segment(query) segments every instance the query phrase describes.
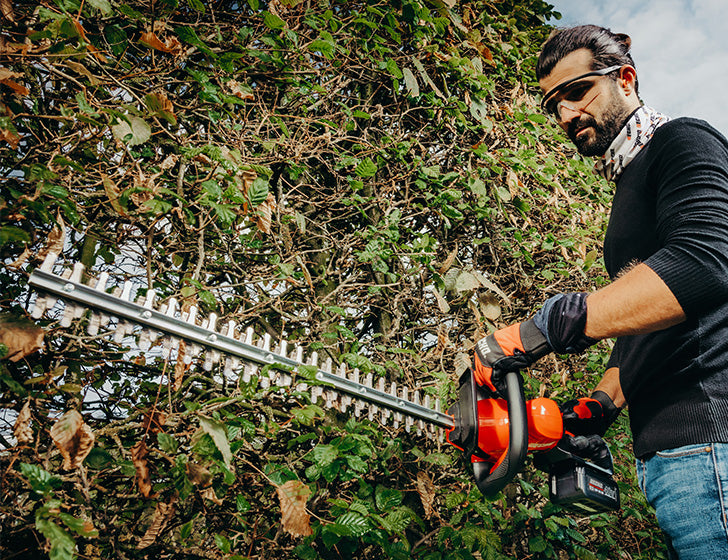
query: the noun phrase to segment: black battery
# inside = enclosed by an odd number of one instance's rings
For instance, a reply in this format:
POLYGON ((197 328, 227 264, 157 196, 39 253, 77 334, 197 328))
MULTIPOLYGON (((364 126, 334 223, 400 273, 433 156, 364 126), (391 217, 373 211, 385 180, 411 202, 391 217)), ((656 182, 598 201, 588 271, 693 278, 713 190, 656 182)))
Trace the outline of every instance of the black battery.
POLYGON ((613 479, 610 472, 595 465, 573 456, 567 459, 551 464, 549 470, 549 485, 551 501, 568 509, 588 515, 620 509, 620 497, 618 485, 613 479))

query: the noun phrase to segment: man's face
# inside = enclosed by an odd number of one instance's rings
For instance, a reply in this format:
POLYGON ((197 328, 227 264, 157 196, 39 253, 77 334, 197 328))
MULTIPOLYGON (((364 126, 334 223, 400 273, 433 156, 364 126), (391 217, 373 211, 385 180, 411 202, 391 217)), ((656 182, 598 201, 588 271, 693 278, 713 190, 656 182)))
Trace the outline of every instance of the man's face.
POLYGON ((581 154, 588 156, 601 156, 605 153, 633 110, 640 106, 636 94, 626 91, 618 85, 613 78, 622 69, 618 68, 608 75, 595 75, 573 80, 591 72, 592 55, 588 49, 579 49, 571 53, 558 62, 550 74, 540 80, 540 85, 545 94, 557 88, 555 95, 551 96, 546 100, 546 104, 581 154))

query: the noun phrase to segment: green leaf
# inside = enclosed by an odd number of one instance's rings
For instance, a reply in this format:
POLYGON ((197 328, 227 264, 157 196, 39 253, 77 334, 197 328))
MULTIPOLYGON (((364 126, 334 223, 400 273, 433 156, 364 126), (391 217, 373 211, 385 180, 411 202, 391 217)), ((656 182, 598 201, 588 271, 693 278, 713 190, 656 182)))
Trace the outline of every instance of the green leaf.
POLYGON ((71 560, 74 558, 75 546, 75 542, 68 532, 54 522, 47 519, 37 518, 35 524, 36 528, 47 540, 50 545, 49 556, 50 560, 71 560))
POLYGON ((204 3, 200 0, 188 0, 189 5, 195 10, 199 12, 204 14, 205 12, 205 7, 204 3))
POLYGON ((77 518, 65 512, 59 512, 58 516, 64 524, 67 527, 74 532, 83 537, 90 538, 98 537, 98 532, 90 521, 77 518))
POLYGON ((539 553, 545 551, 548 545, 548 543, 543 537, 539 535, 540 536, 533 537, 529 539, 529 551, 533 553, 539 553))
POLYGON ((383 521, 383 526, 386 531, 391 534, 400 534, 408 527, 413 517, 411 510, 403 507, 394 510, 387 514, 383 521))
POLYGON ((214 540, 216 545, 223 553, 228 554, 231 552, 231 544, 228 538, 221 534, 214 534, 214 540))
POLYGON ((86 5, 90 6, 101 12, 105 16, 113 15, 114 11, 112 6, 108 0, 86 0, 86 5))
POLYGON ((386 67, 388 72, 394 77, 398 79, 402 79, 403 75, 399 68, 394 60, 390 58, 386 62, 386 67))
POLYGON ((340 516, 335 520, 337 524, 347 528, 352 536, 357 537, 365 534, 370 530, 370 526, 368 520, 358 513, 350 511, 340 516))
POLYGON ((338 450, 335 446, 331 445, 320 444, 315 447, 313 451, 314 462, 320 467, 324 467, 329 465, 338 458, 338 450))
POLYGON ((223 458, 224 463, 229 470, 233 471, 233 466, 232 462, 233 458, 230 447, 226 431, 225 425, 215 420, 203 416, 198 416, 200 424, 205 433, 207 433, 212 439, 223 458))
POLYGON ((114 137, 121 141, 126 143, 131 146, 141 145, 149 140, 152 132, 150 125, 140 117, 136 116, 127 116, 126 120, 122 120, 117 124, 111 127, 114 137))
POLYGON ((46 496, 50 495, 54 489, 59 488, 62 482, 60 478, 52 474, 38 466, 32 464, 22 463, 18 466, 22 474, 29 482, 32 490, 37 493, 46 496))
POLYGON ((93 470, 101 470, 106 468, 115 463, 115 460, 113 456, 105 450, 97 445, 95 445, 84 460, 84 464, 89 468, 93 470))
POLYGON ((173 454, 177 451, 179 444, 175 438, 171 435, 161 432, 157 433, 157 440, 161 450, 169 454, 173 454))
POLYGON ((0 227, 0 246, 10 243, 29 243, 31 240, 30 235, 24 230, 18 227, 10 225, 0 227))
POLYGON ((238 512, 243 513, 251 510, 252 506, 244 496, 240 494, 236 498, 236 508, 238 512))
POLYGON ((380 511, 385 512, 397 506, 401 505, 403 497, 402 493, 399 490, 387 488, 381 485, 378 485, 375 491, 375 500, 377 508, 380 511))
POLYGON ((413 72, 408 68, 403 68, 402 72, 404 79, 405 85, 407 89, 412 97, 420 97, 420 91, 418 83, 416 78, 413 72))
POLYGON ((199 37, 194 29, 190 27, 177 27, 174 31, 182 41, 197 47, 200 51, 213 58, 217 58, 217 56, 199 37))
POLYGON ((361 177, 372 177, 376 174, 378 169, 376 163, 370 158, 366 158, 359 163, 355 169, 356 174, 361 177))
POLYGON ((266 11, 263 17, 264 24, 271 30, 279 30, 284 29, 286 25, 285 21, 278 16, 270 12, 266 11))
POLYGON ((264 202, 268 198, 269 190, 268 182, 265 178, 258 177, 253 182, 248 191, 248 197, 253 207, 257 206, 264 202))

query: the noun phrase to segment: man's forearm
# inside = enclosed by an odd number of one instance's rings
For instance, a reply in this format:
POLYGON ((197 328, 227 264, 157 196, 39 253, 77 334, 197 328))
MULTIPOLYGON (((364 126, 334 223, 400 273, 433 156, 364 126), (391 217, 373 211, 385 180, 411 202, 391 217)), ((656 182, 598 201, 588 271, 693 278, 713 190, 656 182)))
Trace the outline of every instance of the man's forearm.
POLYGON ((625 406, 626 401, 621 388, 621 384, 619 378, 619 368, 614 367, 607 370, 598 384, 595 389, 595 391, 602 391, 610 397, 616 407, 621 408, 625 406))
POLYGON ((681 323, 686 318, 683 309, 669 288, 657 274, 645 264, 639 264, 609 285, 589 295, 587 299, 587 316, 585 334, 593 339, 599 339, 653 332, 681 323))

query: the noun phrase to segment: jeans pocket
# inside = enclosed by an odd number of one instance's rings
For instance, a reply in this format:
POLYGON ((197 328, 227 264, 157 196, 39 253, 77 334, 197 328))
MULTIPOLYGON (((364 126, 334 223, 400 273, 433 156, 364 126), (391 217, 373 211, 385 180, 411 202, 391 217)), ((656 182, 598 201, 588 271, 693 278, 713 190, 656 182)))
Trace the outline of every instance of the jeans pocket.
POLYGON ((676 458, 696 455, 704 453, 710 453, 713 449, 710 444, 696 444, 694 445, 690 445, 677 448, 663 450, 655 453, 656 456, 664 458, 676 458))

